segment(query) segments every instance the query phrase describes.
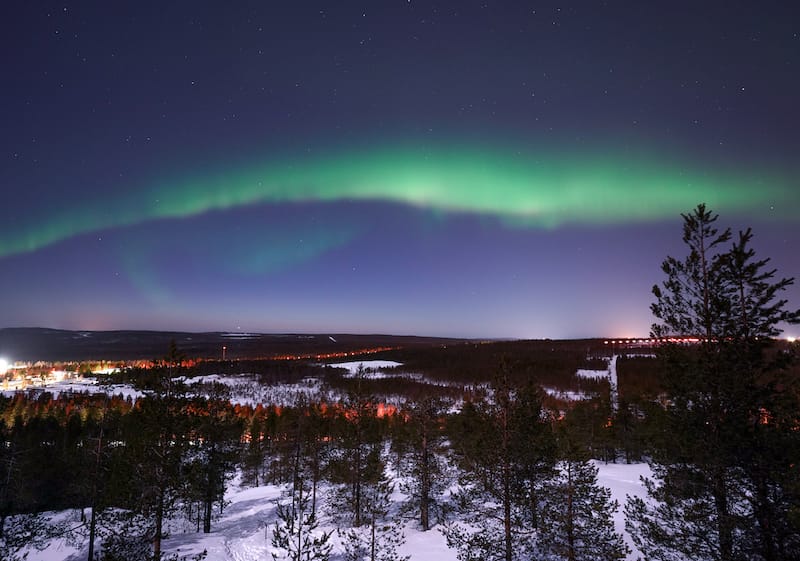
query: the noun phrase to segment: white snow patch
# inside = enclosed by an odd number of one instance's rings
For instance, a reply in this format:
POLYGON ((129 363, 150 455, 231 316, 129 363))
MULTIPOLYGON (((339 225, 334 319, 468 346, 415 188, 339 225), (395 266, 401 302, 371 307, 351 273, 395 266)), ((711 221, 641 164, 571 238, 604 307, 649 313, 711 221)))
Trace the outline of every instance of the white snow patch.
POLYGON ((402 365, 402 363, 388 360, 371 360, 369 361, 356 361, 340 363, 328 364, 328 366, 336 368, 343 368, 349 371, 350 375, 355 375, 361 367, 367 373, 389 368, 394 368, 402 365))
POLYGON ((636 560, 641 554, 634 546, 630 537, 625 531, 624 507, 628 496, 646 498, 646 492, 640 478, 644 477, 648 478, 652 476, 651 469, 647 463, 626 464, 617 464, 594 461, 598 471, 598 483, 611 490, 612 499, 618 501, 619 509, 614 515, 614 522, 616 531, 623 535, 626 544, 632 549, 627 558, 630 561, 636 560))
POLYGON ((555 398, 567 401, 576 401, 589 400, 596 396, 587 392, 564 390, 547 386, 543 386, 542 389, 545 393, 555 398))
POLYGON ((583 378, 593 379, 597 379, 608 378, 609 374, 608 370, 599 370, 581 369, 576 370, 576 376, 583 378))

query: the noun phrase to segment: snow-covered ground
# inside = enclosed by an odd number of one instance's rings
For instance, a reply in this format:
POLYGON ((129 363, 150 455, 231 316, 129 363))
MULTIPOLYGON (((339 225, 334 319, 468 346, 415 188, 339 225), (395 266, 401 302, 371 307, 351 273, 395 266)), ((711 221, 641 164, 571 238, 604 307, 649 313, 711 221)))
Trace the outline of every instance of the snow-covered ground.
POLYGON ((545 393, 551 396, 564 401, 575 401, 590 400, 596 395, 594 394, 581 391, 569 390, 564 390, 548 386, 543 386, 542 389, 545 393))
MULTIPOLYGON (((272 485, 253 488, 241 487, 238 481, 232 481, 225 498, 229 503, 222 516, 214 523, 210 534, 197 533, 191 528, 186 532, 175 531, 163 544, 167 554, 177 553, 183 556, 207 551, 207 561, 252 561, 269 559, 271 531, 276 519, 276 501, 281 495, 281 487, 272 485)), ((615 516, 615 525, 618 532, 623 533, 627 544, 632 548, 629 537, 624 532, 623 508, 627 495, 643 495, 644 490, 638 478, 651 475, 647 464, 608 464, 597 462, 599 484, 611 488, 612 498, 620 502, 620 508, 615 516)), ((406 541, 399 552, 410 556, 412 561, 456 561, 456 551, 448 548, 444 536, 435 528, 425 533, 415 528, 414 523, 408 523, 404 530, 406 541)), ((31 550, 28 559, 34 561, 78 561, 86 558, 86 541, 70 544, 60 539, 52 541, 50 547, 42 551, 31 550)), ((62 519, 69 519, 78 524, 78 512, 67 511, 56 515, 62 519)), ((342 550, 335 531, 332 539, 335 546, 334 553, 342 550)), ((637 553, 632 551, 627 560, 636 560, 637 553)), ((320 529, 332 530, 332 525, 320 529)), ((323 523, 331 523, 324 517, 323 523)))
MULTIPOLYGON (((600 379, 607 378, 610 383, 610 399, 612 410, 616 411, 618 406, 618 388, 617 365, 618 355, 615 354, 611 357, 606 359, 608 362, 608 368, 603 370, 578 369, 575 375, 582 378, 595 379, 600 379)), ((583 399, 586 397, 578 396, 573 399, 583 399)))
POLYGON ((47 392, 52 394, 55 399, 62 393, 107 393, 111 395, 121 395, 126 398, 129 397, 135 399, 144 395, 143 393, 126 384, 104 385, 98 383, 97 379, 91 378, 74 378, 58 381, 54 381, 41 385, 31 385, 26 388, 3 390, 1 393, 6 396, 11 396, 15 393, 20 391, 27 392, 47 392))
POLYGON ((402 363, 388 360, 372 360, 368 361, 357 361, 338 363, 328 364, 328 366, 335 368, 342 368, 348 370, 350 375, 355 375, 361 368, 368 375, 372 377, 378 377, 374 374, 379 374, 381 370, 402 366, 402 363))
MULTIPOLYGON (((273 485, 245 489, 235 479, 230 485, 225 499, 230 502, 223 515, 214 523, 210 534, 196 533, 192 527, 179 527, 164 544, 166 552, 190 555, 207 550, 207 561, 246 561, 270 558, 270 536, 276 517, 276 500, 281 496, 281 488, 273 485)), ((252 375, 233 376, 210 375, 185 380, 201 396, 207 383, 220 383, 230 388, 232 403, 255 405, 259 403, 288 405, 294 403, 302 396, 317 399, 326 392, 321 380, 311 378, 295 384, 268 386, 260 385, 252 375)), ((651 475, 647 464, 608 464, 597 462, 599 483, 611 489, 612 497, 621 505, 614 518, 615 526, 632 550, 627 560, 634 561, 638 555, 625 531, 623 508, 627 495, 644 495, 644 490, 639 477, 651 475)), ((448 548, 444 536, 436 529, 426 532, 419 531, 411 522, 404 529, 406 540, 400 553, 410 556, 412 561, 456 561, 456 551, 448 548)), ((56 538, 45 551, 31 550, 28 559, 38 561, 78 561, 86 558, 86 541, 69 542, 56 538)), ((48 385, 46 390, 54 393, 91 391, 137 396, 143 395, 129 386, 103 386, 90 379, 66 381, 48 385)), ((363 367, 371 377, 408 376, 402 373, 380 372, 384 369, 395 369, 403 364, 394 361, 376 360, 339 363, 330 366, 346 369, 351 376, 363 367)), ((609 377, 613 393, 616 388, 616 355, 609 360, 608 370, 578 370, 577 375, 588 378, 609 377)), ((564 392, 551 387, 544 390, 563 399, 579 400, 591 397, 580 392, 564 392)), ((54 516, 80 526, 78 511, 65 511, 54 516)), ((340 551, 339 539, 334 532, 335 551, 340 551)), ((329 395, 330 402, 337 396, 329 395)))
POLYGON ((608 370, 599 370, 581 369, 576 370, 576 376, 582 378, 595 379, 599 379, 608 378, 609 374, 608 370))
POLYGON ((374 379, 395 378, 403 378, 412 380, 434 386, 445 387, 464 387, 464 384, 456 382, 437 380, 424 376, 423 374, 405 371, 399 368, 403 366, 403 363, 387 360, 371 360, 369 361, 354 361, 348 362, 327 364, 329 367, 346 369, 348 372, 347 376, 353 377, 358 373, 359 369, 363 369, 363 373, 366 378, 374 379))
MULTIPOLYGON (((208 375, 191 378, 181 378, 195 395, 208 396, 208 388, 206 384, 218 383, 227 387, 230 393, 230 402, 235 405, 273 405, 288 406, 296 404, 301 398, 317 401, 322 400, 331 402, 338 400, 338 396, 334 395, 317 378, 309 378, 294 384, 265 385, 258 382, 255 376, 246 374, 238 376, 208 375)), ((0 391, 4 396, 11 396, 17 392, 50 392, 56 398, 62 393, 106 393, 112 395, 120 395, 134 399, 145 396, 146 392, 140 391, 127 384, 104 384, 93 378, 76 378, 55 382, 51 382, 41 386, 29 386, 24 389, 11 389, 0 391)))
POLYGON ((616 531, 622 535, 631 552, 627 559, 631 561, 637 559, 639 552, 634 547, 629 535, 625 531, 624 506, 628 495, 645 497, 645 490, 640 478, 644 477, 648 478, 653 475, 647 463, 627 464, 621 463, 615 464, 599 462, 594 462, 598 469, 598 480, 599 484, 610 489, 612 498, 619 503, 619 508, 614 517, 616 531))

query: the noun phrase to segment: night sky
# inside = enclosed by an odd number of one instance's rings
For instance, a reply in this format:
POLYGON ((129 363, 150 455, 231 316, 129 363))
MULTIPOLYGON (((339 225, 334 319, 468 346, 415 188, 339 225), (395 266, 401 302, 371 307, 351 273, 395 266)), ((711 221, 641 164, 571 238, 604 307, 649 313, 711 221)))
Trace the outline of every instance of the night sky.
MULTIPOLYGON (((800 276, 800 11, 795 2, 427 2, 415 1, 325 2, 49 2, 12 0, 0 3, 0 194, 0 327, 35 326, 75 329, 380 333, 483 337, 553 338, 643 336, 649 333, 651 286, 663 279, 659 264, 667 254, 683 256, 680 214, 705 201, 734 231, 753 226, 758 255, 770 257, 782 276, 800 276)), ((800 307, 800 287, 786 293, 793 307, 800 307)))

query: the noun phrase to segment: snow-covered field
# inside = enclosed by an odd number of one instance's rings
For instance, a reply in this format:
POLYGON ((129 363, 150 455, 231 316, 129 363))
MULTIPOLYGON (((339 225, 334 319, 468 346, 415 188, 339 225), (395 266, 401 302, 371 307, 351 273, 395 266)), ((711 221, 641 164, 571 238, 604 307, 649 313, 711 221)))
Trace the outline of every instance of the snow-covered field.
POLYGON ((190 391, 196 395, 207 396, 205 385, 215 383, 224 385, 230 393, 228 398, 232 404, 253 406, 262 405, 271 405, 290 406, 295 405, 302 400, 309 401, 323 401, 330 402, 337 401, 339 397, 316 378, 308 378, 296 383, 284 383, 276 385, 261 385, 253 375, 245 375, 235 376, 210 375, 191 378, 185 381, 190 391))
POLYGON ((112 395, 121 395, 126 398, 129 397, 135 399, 144 395, 144 393, 126 384, 105 385, 99 384, 97 380, 93 378, 76 378, 57 381, 50 381, 42 385, 31 385, 24 389, 13 389, 3 390, 1 393, 6 396, 11 396, 15 393, 20 391, 29 392, 46 392, 51 393, 55 399, 62 393, 108 393, 112 395))
POLYGON ((383 370, 402 366, 402 363, 386 360, 373 360, 369 361, 357 361, 329 364, 327 365, 334 368, 342 368, 347 370, 350 375, 355 375, 362 368, 364 373, 370 377, 387 377, 386 373, 380 372, 383 370))
MULTIPOLYGON (((270 559, 270 541, 272 528, 276 519, 276 501, 281 495, 281 487, 271 485, 252 488, 241 487, 238 481, 232 481, 225 498, 229 503, 222 516, 214 523, 210 534, 197 533, 190 529, 186 532, 176 531, 163 543, 167 554, 177 553, 182 556, 207 551, 207 561, 252 561, 270 559)), ((643 495, 644 491, 639 478, 651 475, 647 464, 608 464, 597 462, 599 483, 611 489, 612 497, 620 503, 620 508, 615 516, 615 525, 618 532, 623 533, 627 544, 633 548, 629 538, 624 532, 624 519, 622 509, 627 495, 643 495)), ((418 531, 412 521, 405 525, 404 532, 406 540, 400 550, 401 554, 410 555, 412 561, 456 561, 456 551, 448 548, 444 536, 435 528, 427 532, 418 531)), ((86 558, 87 548, 85 541, 69 544, 62 540, 53 540, 48 548, 42 551, 31 550, 28 559, 32 561, 78 561, 86 558)), ((60 519, 72 518, 77 526, 79 513, 72 511, 57 514, 60 519)), ((335 545, 334 553, 342 550, 335 531, 332 539, 335 545)), ((636 560, 636 552, 632 551, 627 558, 631 561, 636 560)), ((332 525, 321 529, 332 530, 332 525)))
POLYGON ((433 386, 448 387, 463 387, 463 384, 456 382, 437 380, 427 377, 419 373, 409 372, 402 370, 403 363, 387 360, 372 360, 368 361, 354 361, 348 362, 327 364, 327 366, 334 368, 342 368, 348 371, 347 376, 354 377, 361 369, 364 377, 371 379, 398 378, 403 378, 420 382, 433 386))

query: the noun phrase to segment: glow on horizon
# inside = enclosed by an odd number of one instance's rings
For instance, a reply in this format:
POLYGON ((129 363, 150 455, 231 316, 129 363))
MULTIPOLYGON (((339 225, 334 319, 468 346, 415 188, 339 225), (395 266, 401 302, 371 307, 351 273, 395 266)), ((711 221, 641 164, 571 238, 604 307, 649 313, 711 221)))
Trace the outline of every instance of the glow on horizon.
POLYGON ((609 156, 516 155, 512 152, 470 149, 420 150, 398 148, 347 152, 331 157, 275 161, 223 171, 212 171, 155 181, 151 185, 113 197, 103 196, 79 207, 65 206, 59 211, 29 219, 26 226, 0 232, 0 257, 34 251, 80 234, 143 223, 150 220, 185 218, 216 210, 234 209, 254 204, 351 201, 389 202, 449 213, 474 213, 498 217, 509 225, 530 228, 554 228, 570 224, 593 225, 638 223, 673 218, 702 201, 720 212, 764 212, 771 207, 777 210, 769 218, 795 219, 798 199, 782 180, 727 174, 714 174, 650 160, 609 156))

